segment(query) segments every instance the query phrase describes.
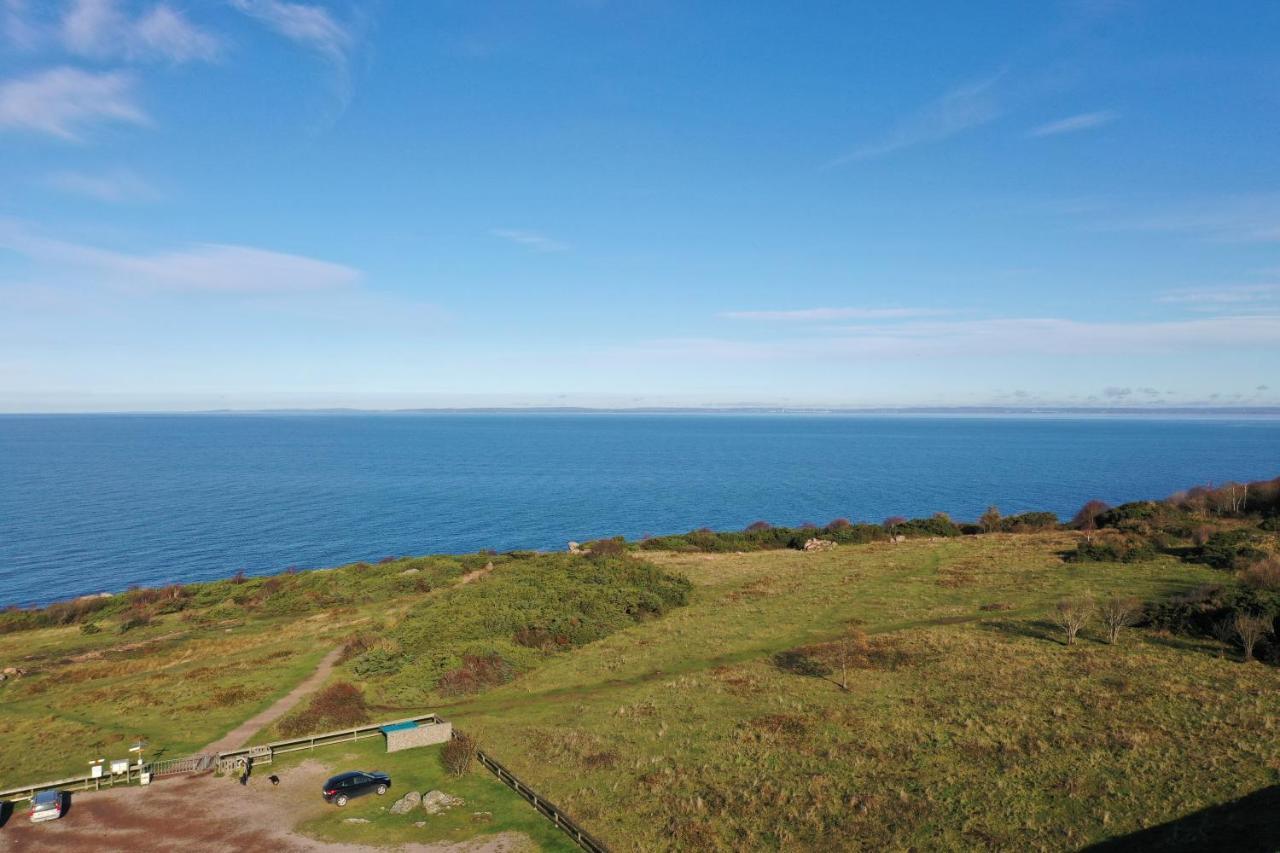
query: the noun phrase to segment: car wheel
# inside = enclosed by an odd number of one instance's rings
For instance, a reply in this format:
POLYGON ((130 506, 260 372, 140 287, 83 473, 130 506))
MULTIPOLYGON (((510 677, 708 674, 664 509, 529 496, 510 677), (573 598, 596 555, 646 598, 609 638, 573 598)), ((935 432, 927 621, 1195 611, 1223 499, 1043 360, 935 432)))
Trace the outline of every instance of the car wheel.
POLYGON ((334 801, 337 806, 341 807, 346 805, 348 801, 348 797, 345 795, 340 795, 334 801))
POLYGON ((379 784, 376 788, 376 792, 379 796, 385 794, 388 789, 385 784, 379 784))

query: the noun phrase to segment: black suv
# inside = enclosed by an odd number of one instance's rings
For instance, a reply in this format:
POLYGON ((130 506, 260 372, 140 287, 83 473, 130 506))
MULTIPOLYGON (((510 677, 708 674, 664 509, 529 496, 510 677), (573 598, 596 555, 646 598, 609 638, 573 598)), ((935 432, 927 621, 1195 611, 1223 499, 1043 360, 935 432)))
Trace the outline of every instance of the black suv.
POLYGON ((370 793, 385 794, 392 782, 388 774, 380 772, 349 771, 330 778, 323 786, 323 796, 326 801, 341 806, 345 806, 349 799, 370 793))

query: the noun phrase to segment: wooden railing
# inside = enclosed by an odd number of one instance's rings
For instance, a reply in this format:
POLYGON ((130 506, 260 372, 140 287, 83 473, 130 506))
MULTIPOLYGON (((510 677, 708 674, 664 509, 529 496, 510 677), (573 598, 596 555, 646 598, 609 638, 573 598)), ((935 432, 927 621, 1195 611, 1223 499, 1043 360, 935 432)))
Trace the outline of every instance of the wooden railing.
POLYGON ((478 761, 497 776, 504 783, 513 789, 539 812, 550 820, 582 848, 590 853, 608 853, 604 844, 589 834, 559 808, 524 784, 501 764, 481 750, 477 750, 476 755, 478 761))

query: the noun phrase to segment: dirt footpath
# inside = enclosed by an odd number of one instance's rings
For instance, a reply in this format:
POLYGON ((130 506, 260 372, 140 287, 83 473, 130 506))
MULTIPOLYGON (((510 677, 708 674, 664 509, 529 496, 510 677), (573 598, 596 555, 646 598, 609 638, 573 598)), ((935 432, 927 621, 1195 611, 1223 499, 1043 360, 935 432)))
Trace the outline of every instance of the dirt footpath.
POLYGON ((331 651, 322 659, 312 674, 265 710, 246 721, 219 740, 205 747, 202 751, 206 753, 215 753, 229 751, 241 748, 256 734, 290 711, 306 697, 319 689, 332 672, 342 649, 338 648, 331 651))
POLYGON ((240 853, 264 851, 275 853, 385 853, 389 848, 412 853, 510 853, 534 849, 530 839, 518 833, 501 833, 458 844, 409 844, 392 848, 326 843, 307 838, 295 832, 295 826, 331 807, 322 801, 319 791, 330 770, 318 761, 308 760, 293 768, 279 771, 280 784, 274 787, 267 778, 272 771, 265 766, 243 787, 234 780, 207 775, 161 780, 146 788, 134 787, 72 795, 70 807, 61 820, 30 824, 23 808, 12 814, 0 829, 0 850, 24 853, 56 853, 128 851, 163 852, 240 853))

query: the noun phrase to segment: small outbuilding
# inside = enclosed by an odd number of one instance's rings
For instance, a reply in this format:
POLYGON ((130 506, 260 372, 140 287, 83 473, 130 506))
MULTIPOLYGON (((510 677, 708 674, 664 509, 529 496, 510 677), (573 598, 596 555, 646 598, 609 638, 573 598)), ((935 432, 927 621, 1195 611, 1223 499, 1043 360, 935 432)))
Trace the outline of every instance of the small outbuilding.
POLYGON ((419 721, 405 721, 382 726, 381 730, 385 737, 387 752, 389 753, 411 748, 448 742, 452 736, 452 723, 438 719, 434 721, 427 720, 419 721))

